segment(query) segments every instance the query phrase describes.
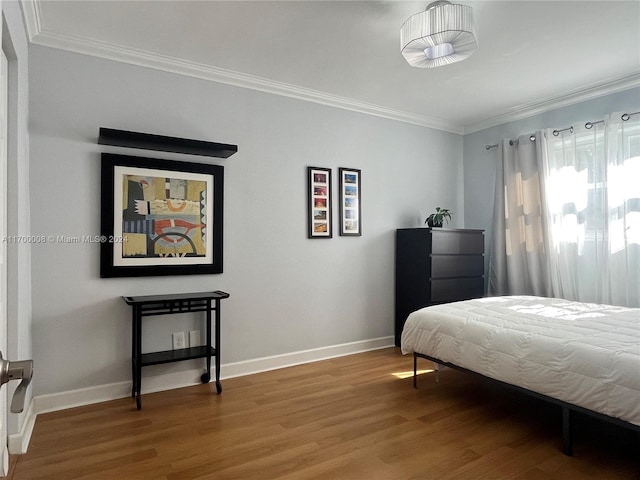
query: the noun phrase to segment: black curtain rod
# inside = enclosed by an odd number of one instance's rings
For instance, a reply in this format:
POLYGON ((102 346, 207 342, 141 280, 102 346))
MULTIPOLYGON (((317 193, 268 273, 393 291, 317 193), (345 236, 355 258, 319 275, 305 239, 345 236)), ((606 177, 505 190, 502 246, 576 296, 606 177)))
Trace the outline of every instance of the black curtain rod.
MULTIPOLYGON (((486 150, 490 150, 499 146, 498 142, 497 144, 493 144, 491 145, 487 144, 485 147, 486 150)), ((518 139, 512 139, 508 141, 511 146, 512 146, 517 143, 518 143, 518 139)), ((535 141, 536 139, 535 135, 530 135, 530 137, 529 138, 531 142, 535 141)))
MULTIPOLYGON (((628 121, 631 116, 635 115, 640 114, 640 112, 636 112, 632 113, 625 113, 621 115, 621 121, 628 121)), ((558 136, 562 132, 568 130, 573 134, 573 126, 571 126, 566 128, 558 130, 554 130, 553 133, 554 136, 558 136)), ((594 125, 605 122, 604 120, 598 120, 600 121, 588 122, 585 123, 585 129, 591 129, 594 125)))
MULTIPOLYGON (((572 134, 574 129, 572 125, 568 127, 563 129, 557 129, 552 132, 554 136, 558 136, 561 132, 569 130, 572 134)), ((625 113, 621 115, 621 121, 628 121, 631 116, 635 115, 640 114, 640 110, 639 112, 625 113)), ((585 125, 585 129, 591 129, 593 126, 604 122, 604 120, 598 120, 600 121, 586 122, 585 125)), ((485 147, 486 150, 490 150, 499 146, 499 143, 489 145, 488 143, 485 147)), ((508 143, 512 146, 517 143, 517 139, 515 140, 511 139, 508 143)), ((531 141, 535 141, 535 137, 533 134, 530 138, 531 141)))

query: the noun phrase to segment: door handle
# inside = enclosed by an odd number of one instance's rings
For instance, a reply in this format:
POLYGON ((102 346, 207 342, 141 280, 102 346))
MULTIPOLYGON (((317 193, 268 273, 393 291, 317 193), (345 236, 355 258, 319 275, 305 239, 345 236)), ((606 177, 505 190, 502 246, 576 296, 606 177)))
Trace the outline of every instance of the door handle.
POLYGON ((21 413, 24 407, 26 391, 31 381, 33 374, 33 360, 15 361, 9 361, 2 358, 2 352, 0 352, 0 387, 11 380, 21 380, 12 398, 10 409, 11 413, 21 413))

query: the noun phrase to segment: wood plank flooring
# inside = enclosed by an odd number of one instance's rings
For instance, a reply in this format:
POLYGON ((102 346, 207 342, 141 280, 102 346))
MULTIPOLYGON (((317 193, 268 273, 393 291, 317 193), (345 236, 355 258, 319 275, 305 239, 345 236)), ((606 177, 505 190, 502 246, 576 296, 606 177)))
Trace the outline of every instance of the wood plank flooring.
MULTIPOLYGON (((305 480, 310 479, 423 480, 534 479, 640 479, 640 441, 637 433, 577 415, 573 458, 561 454, 561 415, 560 408, 488 383, 469 375, 449 369, 441 371, 437 383, 434 373, 422 373, 417 391, 411 387, 412 356, 402 356, 397 348, 390 348, 223 381, 223 395, 216 395, 213 383, 143 396, 143 409, 137 412, 133 399, 124 399, 41 415, 37 419, 28 454, 12 457, 10 479, 84 480, 111 479, 125 480, 260 479, 305 480)), ((420 361, 419 368, 432 368, 430 362, 420 361)))

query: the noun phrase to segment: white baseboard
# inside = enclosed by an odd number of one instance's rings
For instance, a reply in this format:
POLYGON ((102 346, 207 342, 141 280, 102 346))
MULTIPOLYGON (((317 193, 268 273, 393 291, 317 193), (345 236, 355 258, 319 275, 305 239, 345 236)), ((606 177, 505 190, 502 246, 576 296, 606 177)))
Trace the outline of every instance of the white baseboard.
POLYGON ((35 408, 35 400, 32 398, 24 418, 24 420, 19 433, 8 435, 8 450, 10 454, 23 454, 27 452, 28 447, 35 423, 37 414, 35 408))
POLYGON ((394 346, 394 337, 390 336, 319 348, 307 350, 238 362, 221 366, 222 378, 231 378, 263 372, 302 364, 385 348, 394 346))
MULTIPOLYGON (((337 345, 260 358, 221 365, 221 379, 232 378, 292 366, 394 346, 394 337, 390 336, 337 345)), ((61 410, 106 401, 127 397, 131 395, 131 381, 127 381, 51 394, 35 396, 32 402, 34 413, 34 421, 37 414, 61 410)), ((143 384, 142 393, 150 393, 200 384, 200 377, 203 373, 203 369, 192 369, 184 371, 143 377, 143 384)))

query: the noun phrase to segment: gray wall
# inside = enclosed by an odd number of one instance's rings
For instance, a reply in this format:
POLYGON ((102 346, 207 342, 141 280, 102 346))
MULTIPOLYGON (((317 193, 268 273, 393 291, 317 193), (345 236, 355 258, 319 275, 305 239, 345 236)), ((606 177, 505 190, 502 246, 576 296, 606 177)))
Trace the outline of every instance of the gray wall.
MULTIPOLYGON (((496 166, 501 156, 499 149, 486 150, 484 146, 498 143, 504 139, 512 139, 525 134, 533 133, 544 128, 565 128, 571 125, 600 120, 607 114, 619 111, 635 112, 640 110, 640 87, 623 91, 558 109, 551 110, 531 117, 494 127, 464 136, 464 222, 466 227, 484 229, 487 250, 492 236, 492 224, 496 166)), ((488 262, 488 255, 484 260, 488 262)))
MULTIPOLYGON (((222 275, 126 279, 99 279, 99 245, 47 243, 33 246, 33 351, 38 366, 33 393, 40 395, 130 380, 130 310, 119 296, 218 289, 230 292, 231 298, 223 302, 223 364, 332 345, 393 335, 394 228, 420 225, 435 206, 449 206, 456 214, 453 226, 463 226, 462 163, 462 138, 457 135, 282 97, 32 45, 30 54, 31 175, 32 231, 34 235, 99 235, 100 193, 100 151, 117 151, 96 144, 98 128, 107 127, 238 144, 239 152, 227 160, 203 158, 130 150, 128 154, 216 163, 225 166, 224 271, 222 275), (306 166, 333 167, 335 188, 338 166, 362 168, 363 237, 339 237, 336 222, 333 240, 306 239, 306 166)), ((145 339, 144 349, 171 348, 171 332, 191 329, 194 318, 158 319, 145 339)), ((165 369, 189 368, 174 364, 165 369)))
MULTIPOLYGON (((28 84, 28 44, 19 2, 2 2, 3 24, 2 47, 7 57, 9 65, 8 142, 8 234, 18 236, 28 236, 30 232, 29 183, 28 84)), ((29 244, 9 244, 7 253, 9 278, 8 287, 8 330, 6 358, 17 360, 32 358, 31 326, 31 253, 29 244)), ((11 435, 20 431, 25 420, 26 411, 31 399, 32 389, 28 389, 25 404, 25 412, 19 415, 9 414, 8 423, 8 430, 11 435)), ((11 382, 7 388, 10 400, 18 382, 11 382)))
MULTIPOLYGON (((32 246, 33 352, 37 367, 33 393, 40 395, 130 380, 130 309, 119 298, 124 295, 221 289, 232 294, 223 304, 223 364, 393 335, 393 230, 399 227, 420 226, 434 206, 449 206, 454 212, 453 227, 484 228, 490 241, 496 155, 484 146, 544 127, 562 127, 577 121, 595 120, 612 111, 636 108, 640 105, 640 88, 618 93, 465 136, 461 136, 334 108, 33 45, 30 51, 30 150, 31 228, 33 235, 99 235, 100 152, 108 151, 143 156, 215 163, 225 165, 225 271, 222 275, 125 279, 99 279, 99 245, 51 243, 32 246), (306 167, 310 165, 333 168, 335 188, 338 166, 362 168, 363 237, 341 238, 335 229, 333 240, 306 239, 306 167), (238 144, 240 152, 226 160, 110 148, 96 145, 98 130, 101 126, 238 144)), ((158 318, 146 331, 144 350, 171 348, 171 332, 197 328, 197 319, 188 317, 158 318)), ((30 323, 25 322, 23 349, 31 354, 30 323)), ((162 367, 162 372, 192 368, 187 363, 162 367)))

